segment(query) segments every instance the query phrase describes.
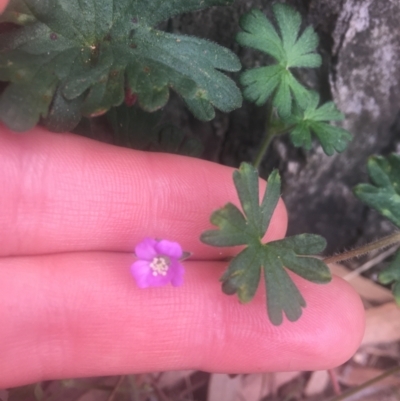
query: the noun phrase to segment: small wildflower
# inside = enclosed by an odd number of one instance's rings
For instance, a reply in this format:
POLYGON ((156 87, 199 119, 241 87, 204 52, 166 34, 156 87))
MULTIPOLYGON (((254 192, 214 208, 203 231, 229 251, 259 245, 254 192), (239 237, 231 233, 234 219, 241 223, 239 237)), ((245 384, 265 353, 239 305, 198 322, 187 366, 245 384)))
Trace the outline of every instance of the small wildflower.
POLYGON ((131 272, 136 281, 138 287, 142 288, 163 286, 170 283, 174 286, 179 286, 183 284, 183 279, 184 269, 182 265, 179 261, 184 255, 181 246, 176 242, 165 240, 158 241, 151 238, 146 238, 135 247, 135 254, 139 260, 135 262, 131 265, 131 272))

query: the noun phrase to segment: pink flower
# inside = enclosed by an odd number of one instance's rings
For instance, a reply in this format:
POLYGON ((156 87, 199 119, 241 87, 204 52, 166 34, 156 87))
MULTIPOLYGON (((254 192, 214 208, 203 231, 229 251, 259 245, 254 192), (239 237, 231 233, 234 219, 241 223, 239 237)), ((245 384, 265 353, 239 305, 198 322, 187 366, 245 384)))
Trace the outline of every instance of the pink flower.
POLYGON ((180 245, 176 242, 165 240, 158 241, 151 238, 146 238, 135 247, 135 253, 138 260, 131 265, 131 272, 139 288, 155 287, 167 285, 169 282, 174 286, 179 286, 183 284, 183 279, 184 269, 179 260, 184 254, 180 245))

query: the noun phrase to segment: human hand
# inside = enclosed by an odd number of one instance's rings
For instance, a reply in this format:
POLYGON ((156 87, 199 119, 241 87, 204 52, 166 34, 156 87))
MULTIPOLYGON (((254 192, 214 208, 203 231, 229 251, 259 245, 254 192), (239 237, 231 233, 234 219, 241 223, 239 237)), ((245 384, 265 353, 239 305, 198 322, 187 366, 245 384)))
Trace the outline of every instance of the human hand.
MULTIPOLYGON (((0 148, 2 163, 0 209, 0 223, 4 233, 0 249, 0 387, 10 387, 47 379, 183 369, 200 369, 215 372, 249 372, 279 370, 314 370, 335 366, 350 357, 360 342, 364 325, 363 309, 360 300, 348 284, 336 278, 327 286, 314 285, 298 277, 293 277, 309 305, 297 323, 284 322, 280 327, 272 326, 265 313, 265 296, 262 289, 251 304, 243 306, 235 298, 222 295, 218 281, 227 264, 219 259, 234 254, 237 250, 211 248, 199 242, 199 234, 208 227, 209 213, 229 201, 239 204, 231 179, 231 169, 203 161, 170 155, 145 153, 114 147, 71 135, 51 134, 39 128, 24 134, 14 134, 2 126, 0 130, 0 148), (185 284, 179 288, 168 287, 139 290, 129 272, 134 246, 146 236, 180 241, 184 249, 193 252, 193 260, 186 261, 185 284)), ((288 220, 284 205, 279 203, 265 240, 283 238, 288 220)), ((6 1, 0 0, 0 13, 5 7, 6 1)))
MULTIPOLYGON (((326 369, 342 363, 353 354, 361 341, 364 325, 363 307, 358 296, 346 282, 335 277, 329 285, 317 285, 293 276, 308 305, 299 321, 292 323, 286 321, 277 328, 267 319, 264 289, 259 291, 251 304, 240 305, 236 297, 228 297, 221 292, 219 278, 228 264, 220 259, 236 253, 237 249, 218 249, 199 242, 200 233, 210 227, 209 213, 229 201, 239 204, 232 182, 232 169, 201 160, 159 153, 147 153, 116 147, 69 134, 52 134, 40 128, 18 135, 1 126, 0 133, 1 171, 0 224, 3 233, 0 250, 0 389, 48 379, 184 369, 197 369, 215 372, 246 372, 326 369), (186 270, 184 286, 139 289, 129 272, 135 245, 146 236, 178 241, 184 249, 193 252, 193 260, 184 261, 186 270)), ((265 240, 281 239, 286 232, 287 217, 284 205, 279 202, 265 240)))

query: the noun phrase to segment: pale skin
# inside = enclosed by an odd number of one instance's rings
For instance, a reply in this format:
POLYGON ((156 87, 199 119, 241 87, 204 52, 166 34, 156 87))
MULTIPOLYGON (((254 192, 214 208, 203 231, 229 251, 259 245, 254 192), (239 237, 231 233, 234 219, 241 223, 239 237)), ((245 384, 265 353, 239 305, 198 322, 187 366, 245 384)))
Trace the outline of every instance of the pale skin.
MULTIPOLYGON (((346 361, 358 348, 364 329, 364 315, 362 303, 350 285, 336 277, 329 285, 316 285, 292 275, 308 304, 301 319, 296 324, 286 321, 279 327, 273 326, 266 317, 265 292, 262 285, 253 302, 244 306, 234 298, 222 294, 218 280, 227 265, 221 258, 236 254, 240 249, 213 248, 200 243, 199 234, 210 227, 209 214, 229 201, 239 204, 232 182, 232 169, 205 161, 164 154, 145 153, 116 147, 69 134, 52 134, 39 127, 22 135, 0 126, 1 173, 0 178, 0 226, 3 234, 0 246, 0 389, 50 379, 148 372, 181 369, 194 369, 229 373, 299 370, 318 370, 334 367, 346 361), (183 262, 186 269, 184 286, 177 288, 171 286, 138 290, 128 267, 134 261, 133 248, 145 236, 179 241, 183 248, 193 253, 193 259, 183 262)), ((287 212, 281 201, 275 212, 265 241, 283 238, 287 227, 287 212)), ((7 2, 0 0, 0 11, 7 2)), ((259 181, 263 191, 266 183, 259 181)))

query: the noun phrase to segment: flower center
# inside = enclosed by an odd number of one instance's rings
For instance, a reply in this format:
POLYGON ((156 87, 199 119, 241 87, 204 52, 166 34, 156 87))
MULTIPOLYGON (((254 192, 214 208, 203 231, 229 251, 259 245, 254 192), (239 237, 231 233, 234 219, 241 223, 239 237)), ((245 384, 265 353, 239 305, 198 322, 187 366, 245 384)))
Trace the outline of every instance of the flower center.
POLYGON ((169 268, 170 263, 170 259, 168 257, 164 256, 157 256, 159 257, 154 257, 151 263, 150 262, 150 266, 152 270, 152 275, 155 276, 161 275, 162 276, 166 276, 167 273, 169 268))

